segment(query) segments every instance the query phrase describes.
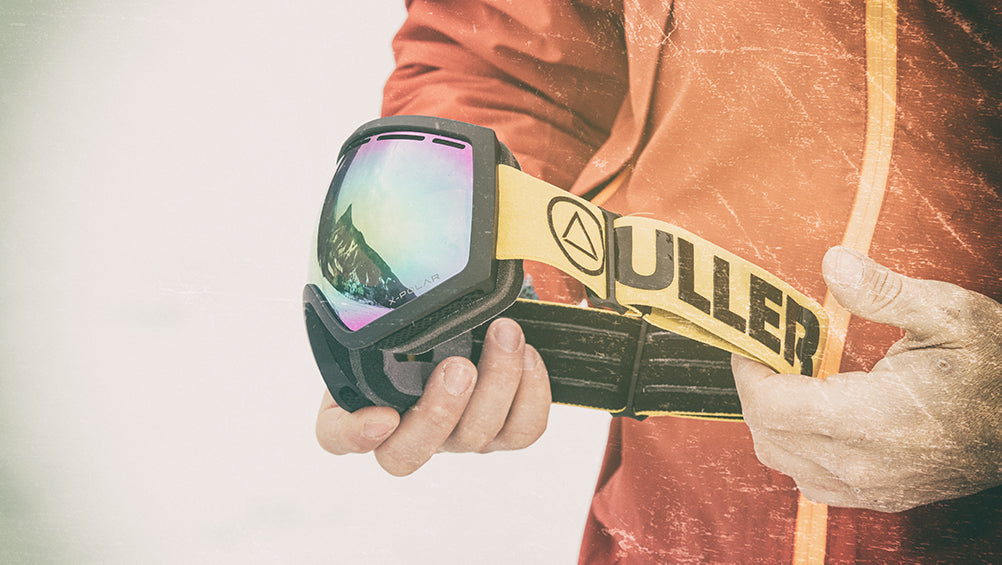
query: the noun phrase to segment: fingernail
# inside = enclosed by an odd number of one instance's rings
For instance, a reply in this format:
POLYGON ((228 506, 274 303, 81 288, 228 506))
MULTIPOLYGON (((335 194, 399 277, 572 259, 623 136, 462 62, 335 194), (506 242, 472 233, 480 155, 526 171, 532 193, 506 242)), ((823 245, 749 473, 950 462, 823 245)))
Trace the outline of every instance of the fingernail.
POLYGON ((454 362, 447 364, 444 368, 444 386, 449 393, 455 396, 460 396, 467 392, 471 386, 473 381, 473 375, 471 370, 466 364, 454 362))
POLYGON ((838 280, 845 286, 855 288, 860 287, 863 281, 865 264, 863 256, 850 249, 844 248, 840 250, 836 263, 836 268, 838 280))
POLYGON ((364 424, 361 435, 367 439, 374 440, 379 439, 387 435, 393 428, 393 424, 386 422, 380 422, 371 422, 364 424))
POLYGON ((522 334, 516 323, 507 321, 496 324, 493 330, 493 336, 500 347, 509 353, 516 351, 521 344, 522 340, 522 334))

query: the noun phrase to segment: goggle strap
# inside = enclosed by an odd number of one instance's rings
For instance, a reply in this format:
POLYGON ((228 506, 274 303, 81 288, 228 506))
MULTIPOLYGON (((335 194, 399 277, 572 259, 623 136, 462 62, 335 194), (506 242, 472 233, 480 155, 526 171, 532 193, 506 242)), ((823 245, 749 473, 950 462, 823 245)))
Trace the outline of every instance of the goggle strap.
MULTIPOLYGON (((652 415, 669 415, 731 420, 740 418, 740 406, 730 369, 730 355, 721 350, 657 328, 640 319, 624 317, 608 311, 520 299, 502 315, 512 318, 522 326, 527 342, 539 351, 549 374, 553 403, 590 408, 639 419, 652 415)), ((476 362, 480 356, 488 325, 484 324, 467 334, 445 343, 422 355, 402 355, 370 349, 351 353, 370 362, 354 363, 358 385, 375 393, 376 404, 392 406, 402 412, 416 401, 424 382, 438 363, 452 355, 465 356, 476 362), (402 395, 400 390, 408 390, 413 395, 402 395)))
POLYGON ((496 254, 497 259, 529 259, 551 265, 578 280, 603 304, 617 307, 626 315, 644 319, 658 327, 719 348, 755 359, 782 373, 795 373, 816 376, 827 333, 828 317, 821 305, 769 272, 677 226, 649 218, 634 216, 616 217, 585 200, 513 168, 500 164, 497 169, 498 187, 496 254))
MULTIPOLYGON (((520 299, 502 314, 515 320, 522 326, 527 342, 539 351, 549 373, 553 398, 555 403, 591 408, 640 419, 652 415, 669 415, 716 419, 740 419, 740 406, 730 370, 729 353, 650 326, 640 319, 621 316, 609 311, 520 299)), ((421 355, 394 354, 373 347, 348 351, 326 332, 314 309, 315 295, 306 300, 307 328, 318 365, 335 402, 350 412, 371 405, 390 406, 402 412, 415 403, 434 367, 448 356, 459 355, 478 361, 488 325, 484 324, 421 355)))
MULTIPOLYGON (((731 371, 729 353, 653 326, 641 319, 622 316, 610 311, 521 299, 502 315, 517 320, 525 333, 526 341, 538 350, 548 370, 554 403, 601 409, 617 415, 638 418, 654 415, 670 415, 717 419, 740 419, 741 410, 731 371)), ((485 328, 479 328, 473 333, 475 347, 482 341, 485 328)))

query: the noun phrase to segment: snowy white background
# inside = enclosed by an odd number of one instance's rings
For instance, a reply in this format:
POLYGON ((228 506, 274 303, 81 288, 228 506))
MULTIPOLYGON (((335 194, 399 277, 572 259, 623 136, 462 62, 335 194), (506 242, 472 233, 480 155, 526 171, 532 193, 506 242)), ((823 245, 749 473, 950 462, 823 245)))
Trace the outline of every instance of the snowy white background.
POLYGON ((596 412, 555 406, 548 434, 528 451, 487 456, 443 455, 412 477, 398 480, 381 473, 371 456, 333 457, 317 447, 312 430, 322 388, 305 339, 299 301, 311 231, 341 141, 359 124, 378 115, 381 86, 393 64, 389 41, 403 18, 402 2, 164 2, 5 0, 0 7, 0 563, 130 563, 573 563, 603 450, 608 417, 596 412))

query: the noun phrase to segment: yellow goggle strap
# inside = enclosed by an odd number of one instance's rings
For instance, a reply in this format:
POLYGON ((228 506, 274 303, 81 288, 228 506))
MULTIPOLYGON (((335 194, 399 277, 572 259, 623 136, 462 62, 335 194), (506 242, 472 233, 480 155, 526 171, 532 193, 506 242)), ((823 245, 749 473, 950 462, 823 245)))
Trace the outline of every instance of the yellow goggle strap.
POLYGON ((498 165, 497 259, 529 259, 550 265, 577 279, 599 299, 597 303, 617 308, 627 317, 641 318, 655 326, 703 343, 757 360, 779 372, 817 376, 829 319, 821 306, 769 272, 677 226, 649 218, 613 215, 585 200, 506 165, 498 165))

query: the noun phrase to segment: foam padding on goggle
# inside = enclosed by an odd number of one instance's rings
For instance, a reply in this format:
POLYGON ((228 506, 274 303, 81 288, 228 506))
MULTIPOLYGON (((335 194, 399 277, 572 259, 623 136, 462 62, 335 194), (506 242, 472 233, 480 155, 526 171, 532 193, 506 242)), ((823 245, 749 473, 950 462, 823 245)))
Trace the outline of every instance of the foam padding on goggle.
POLYGON ((524 276, 521 261, 510 260, 496 262, 495 288, 490 292, 474 291, 431 314, 397 331, 374 344, 374 348, 397 354, 419 354, 430 350, 438 344, 445 342, 471 330, 485 320, 492 319, 512 305, 521 291, 524 276))

